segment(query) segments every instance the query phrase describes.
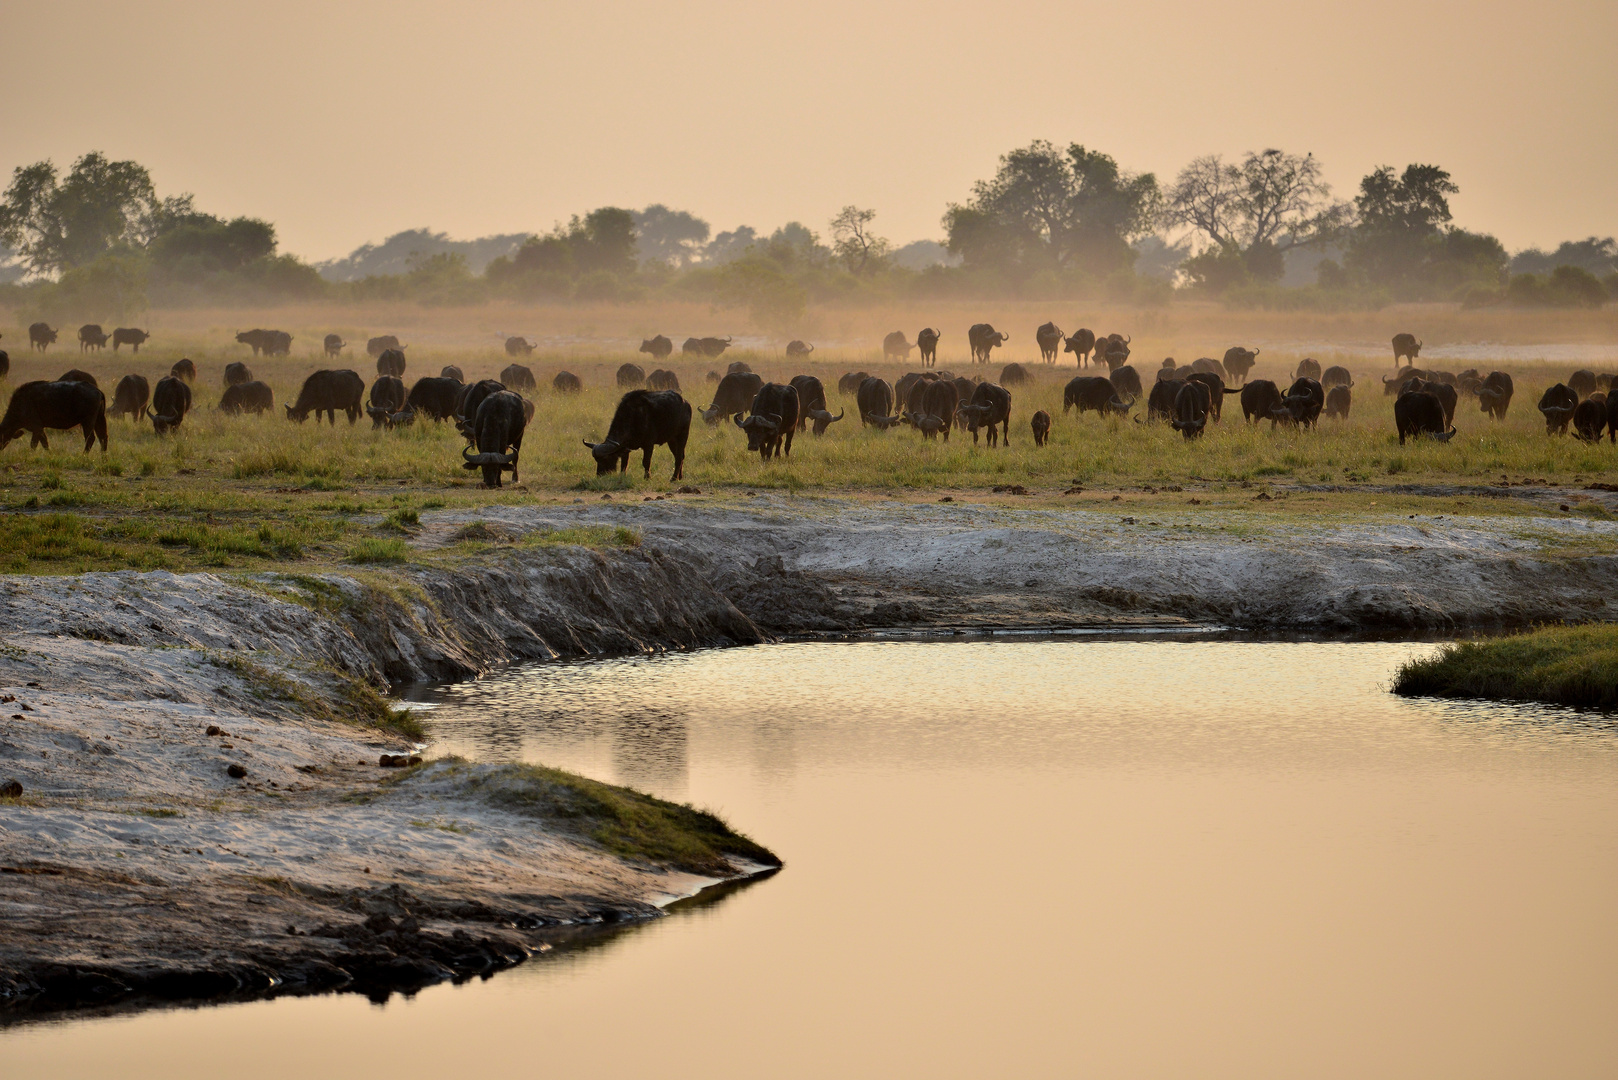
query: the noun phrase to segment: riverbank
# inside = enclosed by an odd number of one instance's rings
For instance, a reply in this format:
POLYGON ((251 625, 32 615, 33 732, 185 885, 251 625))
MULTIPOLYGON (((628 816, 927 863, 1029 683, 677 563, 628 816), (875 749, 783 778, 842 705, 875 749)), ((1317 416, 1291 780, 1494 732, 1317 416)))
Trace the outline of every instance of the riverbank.
POLYGON ((661 903, 778 863, 768 852, 681 808, 530 772, 445 761, 409 765, 418 728, 378 696, 389 683, 466 679, 513 660, 578 658, 753 643, 799 634, 907 630, 1224 626, 1267 632, 1335 633, 1508 627, 1555 619, 1618 620, 1606 586, 1618 555, 1618 524, 1579 516, 1297 515, 1262 526, 1232 509, 1018 507, 1001 501, 934 504, 764 496, 721 503, 613 500, 427 512, 404 530, 400 561, 367 569, 330 565, 233 576, 131 572, 0 578, 0 783, 16 780, 22 795, 0 799, 0 991, 14 1018, 37 1008, 125 1008, 161 1001, 353 988, 375 993, 496 970, 587 926, 655 916, 661 903), (631 538, 591 548, 557 541, 590 535, 631 538))
POLYGON ((1610 709, 1618 703, 1618 628, 1610 625, 1555 626, 1491 639, 1453 643, 1434 655, 1407 662, 1395 675, 1392 692, 1406 696, 1465 697, 1546 702, 1556 704, 1610 709))

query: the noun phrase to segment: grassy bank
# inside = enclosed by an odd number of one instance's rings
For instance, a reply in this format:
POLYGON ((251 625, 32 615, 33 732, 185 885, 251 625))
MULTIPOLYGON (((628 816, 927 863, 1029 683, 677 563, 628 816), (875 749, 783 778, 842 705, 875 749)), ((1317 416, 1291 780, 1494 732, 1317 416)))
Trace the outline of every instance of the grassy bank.
POLYGON ((1393 692, 1401 695, 1530 700, 1578 706, 1618 707, 1618 626, 1602 624, 1549 628, 1487 640, 1456 643, 1446 647, 1433 657, 1407 662, 1395 676, 1393 692))

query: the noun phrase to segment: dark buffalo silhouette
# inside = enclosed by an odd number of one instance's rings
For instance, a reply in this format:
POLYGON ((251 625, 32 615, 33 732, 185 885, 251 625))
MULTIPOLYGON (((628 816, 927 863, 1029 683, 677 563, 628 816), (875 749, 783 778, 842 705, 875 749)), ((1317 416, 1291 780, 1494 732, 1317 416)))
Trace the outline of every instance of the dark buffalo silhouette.
POLYGON ((1481 410, 1496 420, 1504 420, 1514 393, 1514 384, 1510 375, 1501 371, 1493 371, 1483 379, 1477 391, 1481 410))
POLYGON ((1324 388, 1329 389, 1339 386, 1352 388, 1355 383, 1350 372, 1346 367, 1339 365, 1332 365, 1324 370, 1319 380, 1324 388))
POLYGON ((1257 356, 1261 350, 1257 349, 1249 349, 1239 346, 1234 346, 1226 350, 1222 361, 1224 369, 1233 382, 1244 383, 1255 365, 1257 356))
POLYGON ((1125 365, 1112 371, 1108 378, 1121 397, 1127 397, 1131 403, 1144 395, 1142 381, 1138 372, 1132 365, 1125 365))
POLYGON ((394 348, 389 348, 376 355, 376 371, 379 376, 391 376, 402 379, 407 366, 406 356, 402 350, 394 348))
POLYGON ((1208 413, 1215 423, 1222 422, 1222 399, 1228 394, 1234 394, 1240 391, 1236 388, 1227 388, 1222 377, 1215 373, 1203 371, 1194 371, 1187 376, 1187 381, 1200 383, 1208 388, 1210 397, 1208 413))
POLYGON ((968 333, 969 345, 973 361, 987 363, 992 349, 1002 345, 1009 340, 1009 335, 994 330, 991 324, 983 323, 970 326, 968 333))
POLYGON ((192 396, 190 387, 182 380, 170 375, 160 379, 153 390, 151 416, 156 433, 160 435, 177 431, 191 408, 192 396))
POLYGON ((124 344, 132 345, 132 352, 138 353, 139 347, 149 339, 150 334, 143 329, 119 327, 114 329, 112 336, 112 343, 115 353, 124 344))
POLYGON ((1596 374, 1592 370, 1582 369, 1570 374, 1565 384, 1581 398, 1586 398, 1596 392, 1597 388, 1596 374))
POLYGON ((1000 385, 1005 386, 1010 386, 1027 384, 1033 382, 1033 376, 1021 363, 1012 363, 1004 366, 1000 378, 1000 385))
POLYGON ((716 425, 747 410, 755 397, 764 385, 761 377, 751 372, 730 372, 723 377, 715 389, 712 401, 709 407, 700 411, 706 423, 716 425))
POLYGON ((515 484, 519 480, 518 465, 523 437, 528 417, 523 398, 511 391, 501 391, 482 399, 471 422, 473 430, 472 439, 478 453, 471 453, 472 447, 463 448, 463 468, 481 470, 486 488, 502 487, 502 472, 510 470, 515 484))
POLYGON ((137 374, 129 374, 120 379, 115 388, 113 402, 108 414, 114 417, 126 416, 133 421, 138 421, 147 415, 151 392, 150 384, 144 376, 137 374))
POLYGON ((383 375, 377 378, 371 386, 365 411, 373 420, 373 430, 393 427, 396 422, 395 415, 404 412, 408 397, 404 384, 397 376, 383 375))
POLYGON ((1394 336, 1392 340, 1392 345, 1396 368, 1402 360, 1407 360, 1413 367, 1415 359, 1419 358, 1422 343, 1409 333, 1401 333, 1394 336))
POLYGON ((518 336, 505 338, 504 347, 508 356, 530 356, 538 343, 528 343, 524 337, 518 336))
POLYGON ((869 376, 868 372, 861 371, 847 373, 838 379, 838 388, 840 395, 857 394, 858 388, 869 376))
POLYGON ((395 424, 412 422, 419 413, 436 422, 454 419, 465 388, 460 380, 440 376, 419 378, 410 389, 402 404, 391 418, 395 424))
POLYGON ((618 387, 632 388, 644 386, 646 379, 645 370, 633 363, 624 363, 617 371, 616 380, 618 387))
POLYGON ((1443 404, 1434 394, 1420 390, 1409 390, 1399 395, 1394 404, 1394 414, 1400 445, 1404 445, 1407 437, 1415 438, 1424 436, 1442 442, 1448 441, 1455 435, 1455 428, 1446 424, 1443 404))
POLYGON ((535 390, 537 386, 535 378, 531 370, 526 366, 513 363, 502 370, 498 380, 507 388, 515 392, 535 390))
POLYGON ((656 369, 647 375, 647 385, 654 390, 669 390, 680 391, 680 386, 678 376, 674 371, 666 369, 656 369))
POLYGON ((265 335, 263 350, 266 355, 289 355, 293 339, 292 335, 283 331, 265 331, 265 335))
POLYGON ((1086 411, 1094 411, 1103 416, 1112 415, 1125 416, 1134 403, 1134 398, 1125 399, 1110 379, 1098 376, 1078 376, 1068 382, 1064 390, 1063 410, 1065 415, 1071 408, 1077 407, 1080 418, 1086 411))
POLYGON ((1538 408, 1545 417, 1547 435, 1565 433, 1578 403, 1577 395, 1571 388, 1559 382, 1548 389, 1541 398, 1538 408))
POLYGON ((675 462, 671 480, 683 479, 683 463, 689 432, 692 410, 678 392, 636 389, 628 392, 620 400, 604 440, 598 443, 585 442, 595 460, 598 476, 627 470, 630 453, 638 449, 642 451, 644 476, 649 479, 652 455, 655 445, 667 444, 675 462))
POLYGON ((557 393, 577 393, 582 392, 582 381, 576 374, 561 370, 552 380, 553 391, 557 393))
POLYGON ((447 365, 440 371, 440 377, 445 378, 452 379, 459 383, 465 383, 465 377, 461 367, 455 365, 447 365))
POLYGON ((734 374, 738 373, 743 374, 752 373, 752 370, 746 362, 737 360, 730 363, 727 368, 727 374, 734 374))
POLYGON ((915 346, 907 341, 905 335, 902 331, 894 331, 885 336, 882 347, 884 360, 899 361, 907 360, 910 352, 915 346))
POLYGON ((732 338, 705 337, 699 340, 699 348, 702 355, 708 358, 716 358, 724 352, 732 343, 732 338))
POLYGON ((786 344, 785 355, 790 358, 799 358, 806 357, 814 351, 814 346, 801 340, 795 339, 786 344))
POLYGON ((1352 392, 1351 387, 1341 384, 1335 384, 1328 390, 1324 413, 1328 418, 1345 419, 1349 416, 1352 403, 1352 392))
POLYGON ((275 332, 261 329, 254 329, 238 333, 235 335, 237 343, 248 344, 251 348, 255 357, 263 353, 268 354, 269 336, 275 332))
POLYGON ((1274 410, 1281 408, 1282 394, 1276 383, 1267 379, 1257 379, 1249 382, 1241 388, 1240 400, 1245 420, 1255 425, 1263 419, 1272 419, 1272 431, 1275 425, 1274 410))
POLYGON ((1192 372, 1213 374, 1217 375, 1223 380, 1227 375, 1227 371, 1221 362, 1212 358, 1205 357, 1196 359, 1191 365, 1192 372))
POLYGON ((303 424, 312 412, 318 423, 323 412, 330 423, 334 427, 336 414, 339 410, 346 414, 351 425, 357 421, 363 410, 363 399, 366 389, 363 379, 352 369, 316 371, 306 378, 294 404, 284 406, 288 420, 303 424))
POLYGON ((1041 359, 1047 363, 1055 363, 1059 351, 1065 340, 1065 334, 1052 322, 1047 322, 1036 329, 1035 336, 1041 355, 1041 359))
POLYGON ((31 348, 44 351, 57 340, 57 331, 44 322, 37 322, 30 325, 28 329, 31 348))
POLYGON ((61 382, 77 382, 86 384, 99 389, 98 381, 93 374, 79 369, 71 369, 59 377, 56 381, 61 382))
POLYGON ((1319 416, 1325 405, 1325 391, 1317 379, 1302 375, 1295 380, 1281 401, 1279 407, 1271 410, 1272 419, 1302 427, 1312 428, 1317 425, 1319 416))
POLYGON ((107 452, 108 436, 105 395, 97 388, 87 383, 33 381, 21 385, 13 392, 4 415, 0 420, 0 450, 27 430, 31 435, 30 447, 50 448, 45 430, 68 430, 77 427, 82 429, 85 441, 84 452, 89 453, 98 439, 103 453, 107 452))
POLYGON ((890 421, 894 399, 892 385, 879 377, 871 376, 864 379, 856 391, 856 399, 863 426, 875 425, 884 428, 891 425, 877 421, 890 421))
POLYGON ((749 450, 759 452, 762 460, 767 461, 773 457, 789 457, 793 438, 800 412, 800 404, 797 389, 788 384, 766 383, 758 392, 751 403, 750 414, 745 422, 737 413, 735 423, 747 434, 749 450))
POLYGON ((244 362, 233 362, 226 365, 223 374, 223 384, 227 387, 255 380, 250 368, 244 362))
POLYGON ((1294 373, 1294 378, 1311 378, 1318 381, 1322 375, 1322 368, 1318 361, 1311 358, 1304 358, 1299 363, 1294 373))
POLYGON ((475 418, 477 409, 485 398, 506 389, 503 383, 485 379, 465 386, 460 389, 453 416, 459 432, 470 440, 473 436, 472 422, 475 418))
POLYGON ((396 335, 389 334, 369 338, 367 342, 367 354, 374 358, 378 357, 384 352, 391 349, 402 351, 408 347, 401 344, 396 335))
POLYGON ((1115 333, 1107 335, 1105 347, 1098 338, 1096 352, 1110 369, 1114 369, 1128 362, 1132 337, 1125 337, 1115 333))
POLYGON ((171 366, 170 375, 182 379, 188 383, 194 383, 197 376, 197 370, 193 361, 188 358, 182 358, 171 366))
POLYGON ((649 354, 657 361, 661 361, 673 353, 673 345, 671 340, 660 334, 650 339, 643 339, 637 351, 649 354))
POLYGON ((1034 413, 1031 419, 1031 428, 1036 447, 1043 447, 1047 442, 1051 425, 1051 418, 1048 412, 1041 410, 1034 413))
POLYGON ((979 429, 987 428, 987 446, 994 447, 998 436, 1004 446, 1009 447, 1009 426, 1011 407, 1011 393, 1003 387, 992 383, 983 383, 976 386, 969 404, 959 406, 957 411, 959 417, 973 437, 973 443, 977 446, 979 429))
POLYGON ((328 358, 334 359, 338 357, 342 349, 347 347, 347 343, 337 333, 328 333, 323 340, 323 347, 324 355, 328 358))
POLYGON ((1205 430, 1211 406, 1211 396, 1208 386, 1202 382, 1189 378, 1179 383, 1172 408, 1171 425, 1187 440, 1201 437, 1205 430))
POLYGON ((1072 335, 1065 339, 1064 348, 1064 353, 1075 353, 1077 366, 1083 367, 1088 365, 1097 343, 1097 338, 1093 331, 1082 327, 1072 335))
POLYGON ((81 353, 91 349, 100 350, 105 347, 109 339, 109 335, 97 324, 85 324, 78 330, 78 338, 81 348, 81 353))
POLYGON ((935 367, 937 362, 937 346, 942 334, 937 329, 928 327, 918 332, 916 346, 920 352, 920 359, 925 367, 935 367))
POLYGON ((219 404, 219 411, 232 415, 244 413, 262 414, 273 409, 274 401, 273 392, 268 385, 259 380, 230 385, 223 394, 219 404))
POLYGON ((1573 414, 1572 423, 1576 437, 1589 442, 1598 442, 1602 437, 1606 426, 1607 410, 1605 395, 1593 395, 1579 403, 1573 414))

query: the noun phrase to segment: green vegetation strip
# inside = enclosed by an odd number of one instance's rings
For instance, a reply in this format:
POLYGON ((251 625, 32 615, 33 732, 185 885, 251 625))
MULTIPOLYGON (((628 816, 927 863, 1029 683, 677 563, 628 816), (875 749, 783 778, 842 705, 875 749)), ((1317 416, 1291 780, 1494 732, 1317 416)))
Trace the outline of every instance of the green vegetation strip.
POLYGON ((1450 644, 1432 657, 1407 662, 1396 674, 1392 692, 1401 695, 1531 700, 1579 706, 1618 706, 1618 625, 1594 624, 1580 626, 1547 628, 1493 639, 1450 644))

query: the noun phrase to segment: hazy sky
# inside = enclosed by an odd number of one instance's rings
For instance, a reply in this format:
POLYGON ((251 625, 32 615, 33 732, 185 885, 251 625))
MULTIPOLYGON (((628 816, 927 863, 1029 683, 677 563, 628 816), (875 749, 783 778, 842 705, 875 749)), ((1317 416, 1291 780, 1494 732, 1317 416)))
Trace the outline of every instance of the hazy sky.
POLYGON ((1449 168, 1463 192, 1452 202, 1458 223, 1497 234, 1511 249, 1618 231, 1618 3, 1613 0, 1362 0, 1353 4, 1294 0, 1133 0, 745 3, 732 0, 424 3, 419 0, 277 0, 273 3, 9 0, 0 16, 0 39, 9 42, 0 99, 0 170, 48 157, 64 167, 89 148, 147 164, 162 194, 191 191, 207 211, 274 220, 286 250, 318 260, 409 227, 429 226, 461 237, 541 229, 596 206, 664 203, 696 212, 718 229, 801 220, 817 230, 847 202, 877 209, 877 231, 899 242, 938 236, 946 202, 962 200, 1005 150, 1040 137, 1105 150, 1128 168, 1170 178, 1192 156, 1275 147, 1318 155, 1338 192, 1347 197, 1373 166, 1423 161, 1449 168))

